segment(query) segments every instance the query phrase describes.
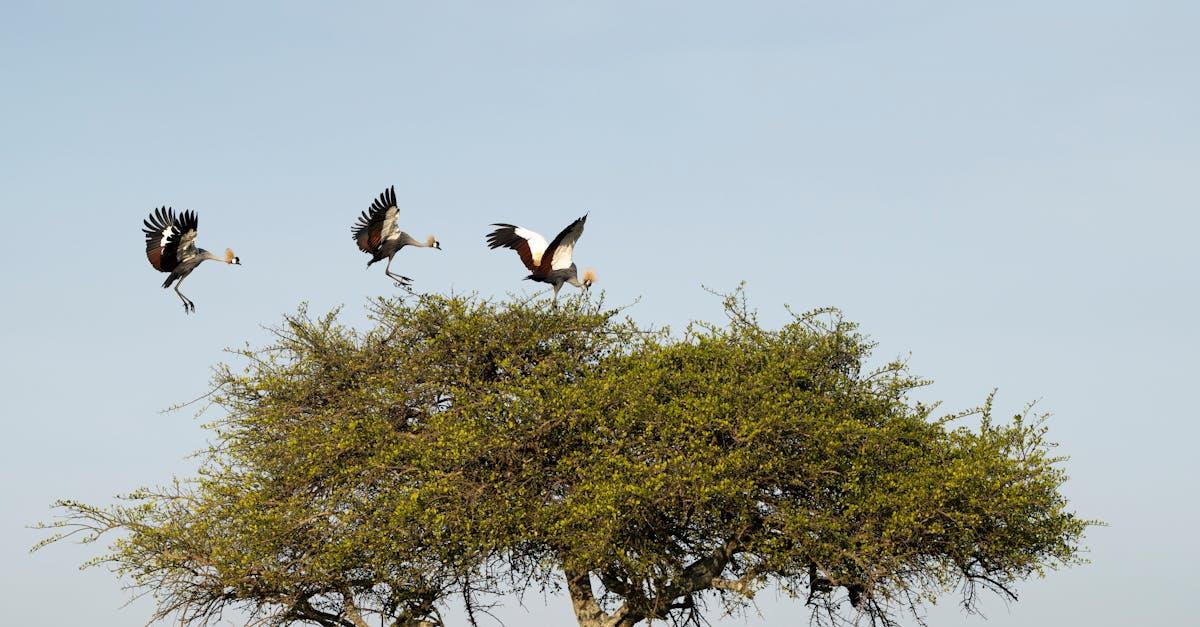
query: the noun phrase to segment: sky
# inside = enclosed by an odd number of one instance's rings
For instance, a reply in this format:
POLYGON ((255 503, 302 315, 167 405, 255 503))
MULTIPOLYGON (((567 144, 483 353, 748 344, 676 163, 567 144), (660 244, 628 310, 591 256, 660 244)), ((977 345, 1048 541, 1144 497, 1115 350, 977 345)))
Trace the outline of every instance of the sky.
MULTIPOLYGON (((192 412, 161 410, 203 394, 224 347, 264 344, 269 327, 304 301, 317 313, 342 305, 346 323, 364 325, 366 301, 396 289, 352 244, 348 227, 385 187, 395 184, 403 226, 418 237, 436 233, 444 250, 404 250, 394 266, 424 291, 503 295, 532 289, 515 255, 483 245, 489 222, 514 222, 551 236, 581 214, 591 215, 574 255, 580 267, 595 267, 607 299, 644 323, 674 326, 720 316, 720 301, 703 289, 730 290, 742 282, 765 323, 780 325, 792 309, 838 306, 879 343, 875 359, 905 358, 948 412, 976 405, 995 387, 1001 414, 1038 400, 1072 477, 1063 489, 1079 515, 1106 521, 1087 535, 1089 563, 1019 585, 1019 603, 986 602, 987 619, 963 616, 952 591, 927 615, 931 626, 1183 625, 1192 620, 1200 557, 1196 404, 1200 167, 1200 4, 1180 1, 938 2, 320 2, 9 2, 0 10, 0 355, 0 499, 0 595, 7 625, 143 625, 151 609, 104 569, 76 570, 102 547, 59 544, 29 555, 56 498, 111 504, 115 495, 189 474, 208 435, 192 412), (184 284, 198 311, 189 317, 145 259, 140 221, 162 204, 199 213, 201 247, 236 250, 242 267, 205 264, 184 284)), ((507 625, 570 625, 566 595, 531 595, 500 612, 507 625)), ((801 625, 808 614, 799 602, 767 592, 749 617, 719 619, 717 625, 801 625)))

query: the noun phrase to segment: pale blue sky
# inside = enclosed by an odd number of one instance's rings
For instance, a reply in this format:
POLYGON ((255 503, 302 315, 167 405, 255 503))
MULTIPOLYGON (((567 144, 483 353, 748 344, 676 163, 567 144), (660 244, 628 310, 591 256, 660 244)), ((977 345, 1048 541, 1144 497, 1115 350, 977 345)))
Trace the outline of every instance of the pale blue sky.
MULTIPOLYGON (((74 569, 96 549, 65 545, 26 555, 40 535, 22 526, 46 517, 55 497, 109 503, 112 495, 187 472, 206 435, 189 413, 161 414, 157 410, 202 393, 223 346, 264 340, 263 326, 306 299, 317 312, 344 303, 346 320, 360 324, 367 297, 394 291, 378 266, 367 271, 347 232, 356 215, 386 186, 395 183, 405 225, 417 235, 437 233, 445 251, 404 251, 397 266, 423 289, 503 293, 528 287, 516 257, 484 248, 489 222, 515 221, 550 235, 586 210, 592 215, 575 255, 581 267, 594 266, 612 302, 641 301, 631 312, 642 321, 671 324, 719 314, 719 303, 700 287, 731 288, 742 279, 767 322, 783 321, 784 307, 838 306, 880 341, 879 359, 906 354, 950 410, 974 405, 995 385, 1005 413, 1040 398, 1073 477, 1065 489, 1080 513, 1112 523, 1089 534, 1092 564, 1022 585, 1019 604, 989 603, 989 620, 962 618, 952 593, 930 615, 931 625, 1183 625, 1194 619, 1190 598, 1200 588, 1196 457, 1197 251, 1200 149, 1200 5, 1189 2, 745 2, 39 3, 9 0, 0 11, 0 207, 5 218, 0 316, 3 507, 0 517, 0 592, 7 624, 125 626, 145 621, 145 600, 120 609, 127 596, 109 573, 74 569), (188 318, 144 258, 140 221, 163 203, 200 212, 200 245, 237 250, 244 267, 204 266, 185 284, 199 311, 188 318)), ((566 597, 531 597, 502 613, 509 625, 566 625, 566 597)), ((765 594, 752 624, 791 626, 806 614, 801 605, 765 594)))

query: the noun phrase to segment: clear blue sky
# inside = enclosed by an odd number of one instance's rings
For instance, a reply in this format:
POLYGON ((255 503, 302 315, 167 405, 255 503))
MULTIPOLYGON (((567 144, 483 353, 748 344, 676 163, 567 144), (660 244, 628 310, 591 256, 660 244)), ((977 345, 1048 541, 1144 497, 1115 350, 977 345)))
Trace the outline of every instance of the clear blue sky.
MULTIPOLYGON (((643 321, 670 324, 719 315, 719 303, 700 287, 731 288, 742 279, 767 322, 783 321, 783 307, 839 306, 880 342, 879 359, 905 354, 949 410, 975 405, 996 385, 1004 412, 1040 398, 1073 477, 1065 489, 1079 513, 1111 523, 1089 534, 1092 564, 1022 585, 1019 604, 989 603, 989 621, 962 618, 952 593, 929 616, 932 625, 1183 625, 1193 620, 1200 556, 1196 402, 1200 172, 1200 5, 1192 2, 677 2, 81 3, 8 1, 0 15, 0 208, 4 216, 0 315, 3 508, 0 512, 0 588, 5 624, 125 626, 145 621, 147 601, 120 608, 128 596, 108 572, 75 570, 96 548, 62 545, 28 556, 39 533, 25 529, 61 496, 102 503, 119 493, 188 473, 207 435, 189 413, 159 414, 160 408, 201 395, 222 347, 264 340, 264 326, 305 300, 318 312, 343 303, 347 321, 362 323, 365 299, 394 289, 348 238, 350 223, 385 186, 395 183, 405 225, 416 235, 437 234, 445 251, 404 251, 398 265, 422 289, 497 294, 530 287, 515 256, 484 248, 489 222, 515 221, 550 235, 586 210, 592 215, 575 255, 581 267, 594 266, 613 303, 642 298, 632 313, 643 321), (185 284, 198 312, 188 318, 144 258, 140 222, 151 208, 165 204, 199 211, 201 246, 236 249, 245 266, 204 265, 185 284)), ((531 597, 503 613, 510 625, 562 625, 569 612, 565 597, 531 597)), ((765 594, 750 624, 791 625, 806 614, 799 604, 765 594)))

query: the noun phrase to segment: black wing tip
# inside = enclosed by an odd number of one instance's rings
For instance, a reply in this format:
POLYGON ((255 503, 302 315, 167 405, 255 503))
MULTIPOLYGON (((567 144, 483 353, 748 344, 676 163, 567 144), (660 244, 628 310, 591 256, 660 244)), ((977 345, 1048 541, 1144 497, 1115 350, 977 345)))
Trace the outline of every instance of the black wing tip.
POLYGON ((181 231, 185 231, 198 228, 198 217, 195 211, 191 210, 184 210, 179 216, 178 225, 181 231))
POLYGON ((143 231, 148 237, 161 235, 162 231, 168 227, 173 226, 183 231, 198 228, 198 214, 192 210, 184 210, 176 214, 172 207, 165 205, 152 210, 147 218, 143 220, 143 231))
POLYGON ((500 247, 515 248, 523 239, 515 233, 516 226, 508 224, 498 223, 491 225, 501 227, 494 230, 487 235, 487 242, 490 249, 495 249, 500 247))
POLYGON ((397 205, 395 193, 394 189, 394 185, 384 189, 375 200, 373 200, 368 210, 372 215, 379 211, 382 211, 397 205))
POLYGON ((174 212, 172 207, 164 205, 151 210, 148 216, 143 221, 143 232, 148 236, 157 236, 161 234, 161 231, 174 222, 174 212))

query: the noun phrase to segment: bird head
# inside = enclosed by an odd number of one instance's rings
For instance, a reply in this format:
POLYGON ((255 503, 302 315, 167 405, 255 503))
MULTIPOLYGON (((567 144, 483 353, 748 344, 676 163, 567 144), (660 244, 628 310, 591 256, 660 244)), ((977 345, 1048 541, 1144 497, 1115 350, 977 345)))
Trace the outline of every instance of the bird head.
POLYGON ((240 258, 235 255, 232 249, 227 248, 225 252, 225 263, 233 265, 240 265, 240 258))
POLYGON ((431 234, 426 241, 426 246, 429 247, 441 250, 440 242, 431 234))
POLYGON ((596 280, 596 273, 594 269, 588 269, 584 271, 582 283, 583 283, 584 289, 589 289, 596 280))

